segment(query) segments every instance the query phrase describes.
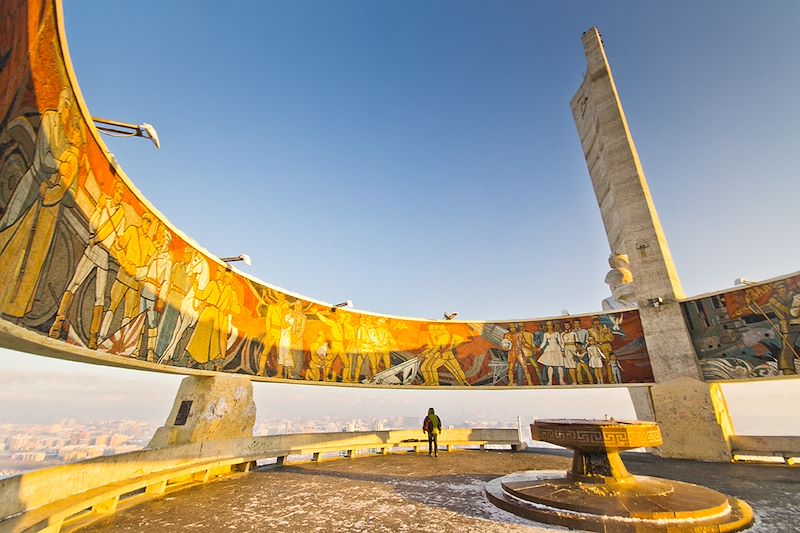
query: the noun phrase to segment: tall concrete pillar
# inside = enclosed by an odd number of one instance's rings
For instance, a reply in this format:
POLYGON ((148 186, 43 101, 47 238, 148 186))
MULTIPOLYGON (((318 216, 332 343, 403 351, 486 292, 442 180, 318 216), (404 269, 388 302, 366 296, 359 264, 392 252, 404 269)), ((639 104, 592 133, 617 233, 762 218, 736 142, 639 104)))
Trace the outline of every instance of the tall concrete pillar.
POLYGON ((679 301, 684 295, 624 114, 598 29, 592 28, 583 34, 583 44, 588 67, 584 80, 570 104, 612 252, 627 254, 630 261, 636 298, 656 384, 651 389, 652 410, 661 426, 664 442, 661 451, 666 456, 710 460, 730 460, 729 436, 723 428, 731 427, 724 402, 714 401, 708 384, 704 382, 691 339, 683 317, 679 301))

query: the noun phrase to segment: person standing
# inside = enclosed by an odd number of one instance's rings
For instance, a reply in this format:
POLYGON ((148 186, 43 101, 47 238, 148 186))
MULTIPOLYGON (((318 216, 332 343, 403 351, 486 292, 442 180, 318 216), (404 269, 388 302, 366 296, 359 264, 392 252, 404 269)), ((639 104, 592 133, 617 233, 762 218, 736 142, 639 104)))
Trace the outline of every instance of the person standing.
POLYGON ((429 456, 433 454, 434 456, 438 457, 438 436, 441 432, 441 420, 435 413, 432 407, 428 409, 428 413, 423 422, 423 431, 428 434, 429 452, 429 456))

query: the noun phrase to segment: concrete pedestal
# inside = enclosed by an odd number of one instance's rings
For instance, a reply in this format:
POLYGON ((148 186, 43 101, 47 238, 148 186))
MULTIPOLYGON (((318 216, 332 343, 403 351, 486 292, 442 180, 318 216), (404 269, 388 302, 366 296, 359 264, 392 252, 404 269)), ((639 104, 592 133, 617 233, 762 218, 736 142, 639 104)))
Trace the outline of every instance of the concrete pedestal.
POLYGON ((252 437, 256 413, 251 380, 241 377, 220 375, 218 376, 190 376, 183 379, 165 425, 157 429, 147 447, 155 448, 202 441, 252 437))

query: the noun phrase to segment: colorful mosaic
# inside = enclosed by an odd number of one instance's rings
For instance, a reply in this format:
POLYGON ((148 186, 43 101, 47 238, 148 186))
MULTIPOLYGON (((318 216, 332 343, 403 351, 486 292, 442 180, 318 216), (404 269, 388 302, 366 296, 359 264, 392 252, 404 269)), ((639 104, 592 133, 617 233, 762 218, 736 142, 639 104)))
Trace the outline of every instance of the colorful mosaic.
POLYGON ((2 318, 49 337, 127 360, 134 359, 158 364, 296 380, 387 385, 464 386, 527 386, 651 382, 653 378, 637 311, 536 321, 488 323, 414 321, 362 314, 300 299, 236 275, 225 264, 201 253, 140 198, 110 159, 86 118, 90 117, 73 88, 61 49, 53 2, 3 3, 0 31, 0 253, 0 314, 2 318))
POLYGON ((795 275, 765 283, 747 285, 742 288, 691 300, 682 303, 684 314, 705 378, 709 380, 758 378, 782 375, 795 375, 800 365, 800 275, 795 275))

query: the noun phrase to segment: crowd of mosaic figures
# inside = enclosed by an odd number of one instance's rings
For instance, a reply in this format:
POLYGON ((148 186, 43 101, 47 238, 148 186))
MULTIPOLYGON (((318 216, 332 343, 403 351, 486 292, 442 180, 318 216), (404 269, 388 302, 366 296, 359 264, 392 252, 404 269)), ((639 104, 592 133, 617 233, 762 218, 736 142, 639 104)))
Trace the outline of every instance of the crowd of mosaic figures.
MULTIPOLYGON (((603 323, 599 316, 594 316, 588 329, 583 327, 579 318, 541 322, 537 332, 525 331, 523 323, 513 324, 503 340, 502 349, 509 351, 507 384, 522 383, 523 375, 526 385, 560 385, 622 383, 622 368, 613 348, 614 334, 609 326, 603 323)), ((605 320, 614 321, 606 315, 605 320)))
POLYGON ((410 321, 362 314, 305 301, 236 276, 226 265, 211 261, 186 243, 150 212, 108 166, 96 170, 108 173, 97 177, 87 158, 88 132, 71 92, 63 90, 56 108, 38 115, 27 113, 10 122, 2 131, 4 179, 12 191, 4 202, 0 224, 0 271, 11 281, 0 286, 0 312, 4 318, 32 327, 24 320, 32 314, 49 314, 33 328, 54 338, 107 353, 157 363, 211 370, 224 370, 287 379, 351 383, 446 385, 504 384, 490 374, 507 374, 507 385, 589 384, 622 382, 621 368, 612 351, 613 333, 597 316, 586 330, 579 319, 536 323, 493 324, 410 321), (70 253, 56 254, 58 239, 73 241, 70 253), (67 224, 70 230, 59 235, 58 227, 67 224))

